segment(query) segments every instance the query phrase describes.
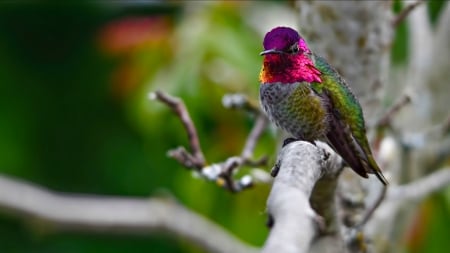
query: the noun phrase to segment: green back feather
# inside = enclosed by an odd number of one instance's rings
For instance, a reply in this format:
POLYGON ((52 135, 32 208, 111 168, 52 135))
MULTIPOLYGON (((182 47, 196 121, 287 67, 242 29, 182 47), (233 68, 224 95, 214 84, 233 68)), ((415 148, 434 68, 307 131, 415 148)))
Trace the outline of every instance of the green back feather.
POLYGON ((313 60, 317 69, 322 73, 321 77, 322 81, 321 83, 314 83, 310 86, 319 94, 322 94, 328 96, 340 118, 348 125, 353 136, 364 152, 369 166, 376 172, 380 171, 380 170, 374 159, 367 139, 363 112, 359 102, 346 83, 333 67, 328 64, 325 59, 319 56, 313 55, 313 60))

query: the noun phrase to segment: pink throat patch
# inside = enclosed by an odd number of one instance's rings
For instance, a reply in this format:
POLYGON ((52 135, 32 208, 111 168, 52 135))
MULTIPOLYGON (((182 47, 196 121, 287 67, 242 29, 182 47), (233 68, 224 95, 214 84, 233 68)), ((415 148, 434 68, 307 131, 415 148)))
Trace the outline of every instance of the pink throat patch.
POLYGON ((275 83, 279 82, 283 83, 308 82, 322 82, 320 77, 321 73, 314 65, 311 59, 307 56, 303 54, 294 55, 280 54, 269 54, 264 56, 263 68, 260 73, 260 79, 259 77, 261 83, 275 83))

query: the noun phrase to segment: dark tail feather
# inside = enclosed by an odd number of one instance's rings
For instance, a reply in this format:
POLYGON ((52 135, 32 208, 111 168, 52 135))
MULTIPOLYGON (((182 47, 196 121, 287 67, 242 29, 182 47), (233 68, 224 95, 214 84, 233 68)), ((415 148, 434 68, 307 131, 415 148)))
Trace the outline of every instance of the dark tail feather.
POLYGON ((370 168, 369 172, 375 174, 375 175, 385 186, 388 185, 388 181, 387 180, 382 173, 381 169, 378 166, 371 153, 367 155, 368 167, 370 168))
POLYGON ((330 129, 326 135, 328 142, 332 147, 354 171, 361 176, 368 179, 368 173, 375 174, 378 179, 385 185, 389 184, 377 164, 372 155, 369 147, 363 148, 354 138, 348 125, 342 122, 341 118, 338 111, 334 110, 330 98, 322 95, 325 103, 329 105, 329 110, 330 112, 328 121, 330 129))
POLYGON ((367 172, 375 175, 384 185, 388 185, 388 182, 382 173, 371 154, 365 154, 354 140, 350 133, 345 133, 349 129, 343 128, 336 128, 329 132, 327 135, 328 140, 334 149, 343 159, 356 173, 365 178, 368 178, 367 172))
POLYGON ((384 176, 381 171, 375 171, 374 173, 377 178, 383 183, 383 185, 387 186, 389 184, 387 180, 384 176))
POLYGON ((355 147, 352 147, 353 143, 347 139, 345 132, 342 128, 334 128, 332 132, 331 130, 327 135, 328 140, 332 147, 342 158, 356 173, 365 178, 368 178, 367 171, 364 166, 362 161, 362 157, 357 152, 355 147))

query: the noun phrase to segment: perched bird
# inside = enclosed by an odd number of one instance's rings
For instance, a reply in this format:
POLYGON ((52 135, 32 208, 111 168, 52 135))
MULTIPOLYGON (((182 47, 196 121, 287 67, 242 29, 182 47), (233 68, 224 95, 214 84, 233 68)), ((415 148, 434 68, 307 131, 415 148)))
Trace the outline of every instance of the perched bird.
POLYGON ((276 27, 265 35, 263 45, 265 50, 260 53, 264 57, 263 64, 260 74, 260 97, 261 103, 270 120, 297 139, 308 141, 322 140, 328 143, 356 173, 363 177, 367 178, 369 173, 375 174, 384 185, 388 184, 373 156, 367 139, 362 109, 358 101, 345 82, 334 68, 328 64, 326 60, 310 51, 304 39, 293 29, 286 27, 276 27))

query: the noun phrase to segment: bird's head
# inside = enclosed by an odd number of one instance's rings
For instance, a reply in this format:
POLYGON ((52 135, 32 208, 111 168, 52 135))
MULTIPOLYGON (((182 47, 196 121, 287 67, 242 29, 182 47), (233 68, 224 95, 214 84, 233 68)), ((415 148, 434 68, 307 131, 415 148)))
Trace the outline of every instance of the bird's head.
POLYGON ((263 42, 264 50, 259 55, 282 54, 291 55, 306 54, 311 53, 304 39, 294 29, 287 27, 276 27, 266 34, 263 42))
POLYGON ((321 73, 315 67, 311 57, 311 53, 304 39, 300 36, 298 32, 291 28, 287 27, 276 27, 266 34, 263 42, 264 50, 259 54, 265 57, 264 58, 263 66, 260 73, 260 83, 291 83, 307 81, 308 82, 321 82, 320 75, 321 73))

